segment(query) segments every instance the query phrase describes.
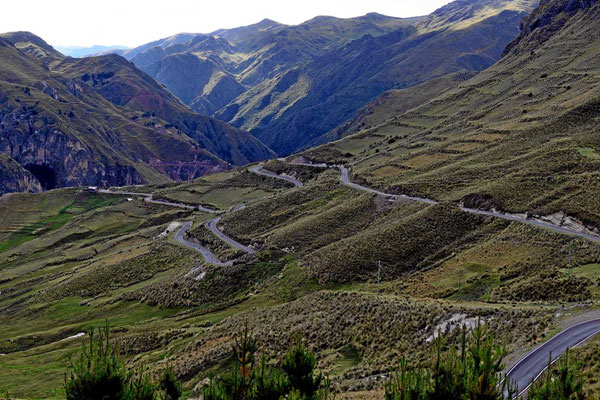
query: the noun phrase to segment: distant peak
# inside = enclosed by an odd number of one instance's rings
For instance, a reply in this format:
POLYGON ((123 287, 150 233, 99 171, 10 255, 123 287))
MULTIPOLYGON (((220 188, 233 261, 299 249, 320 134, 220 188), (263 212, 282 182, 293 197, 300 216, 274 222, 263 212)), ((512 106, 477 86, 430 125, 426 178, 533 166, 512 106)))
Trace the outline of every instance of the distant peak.
POLYGON ((256 25, 279 25, 279 23, 273 20, 266 18, 262 20, 256 25))

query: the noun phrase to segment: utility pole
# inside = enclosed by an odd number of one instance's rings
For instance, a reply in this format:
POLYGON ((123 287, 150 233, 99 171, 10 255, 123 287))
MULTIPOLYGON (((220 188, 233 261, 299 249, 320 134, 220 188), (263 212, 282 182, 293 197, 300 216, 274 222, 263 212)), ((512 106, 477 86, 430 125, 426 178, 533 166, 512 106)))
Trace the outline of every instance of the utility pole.
POLYGON ((381 260, 379 260, 378 263, 377 281, 377 300, 379 300, 380 288, 380 282, 381 264, 381 260))
POLYGON ((568 274, 568 278, 570 278, 571 271, 572 265, 572 242, 570 243, 569 252, 569 261, 568 274))

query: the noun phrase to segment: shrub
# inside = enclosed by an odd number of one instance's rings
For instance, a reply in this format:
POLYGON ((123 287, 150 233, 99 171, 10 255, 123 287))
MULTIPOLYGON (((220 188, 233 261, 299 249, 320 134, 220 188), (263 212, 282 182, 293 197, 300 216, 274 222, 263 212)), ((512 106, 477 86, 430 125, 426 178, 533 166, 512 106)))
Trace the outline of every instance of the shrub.
POLYGON ((284 398, 302 400, 325 400, 329 398, 330 381, 321 374, 315 371, 316 363, 316 357, 299 338, 293 347, 287 352, 280 368, 269 366, 263 353, 260 358, 259 368, 254 368, 257 348, 256 341, 252 335, 246 323, 238 336, 234 339, 233 352, 234 360, 231 369, 219 379, 211 379, 209 383, 202 388, 203 400, 276 400, 284 398))
POLYGON ((182 387, 170 367, 163 371, 158 384, 153 383, 147 370, 143 366, 135 371, 128 371, 117 347, 112 346, 109 339, 109 328, 107 323, 104 327, 99 328, 97 337, 93 328, 89 330, 89 337, 88 344, 82 344, 82 350, 79 358, 76 362, 71 361, 71 369, 69 376, 65 375, 65 388, 67 400, 152 400, 158 398, 166 400, 176 400, 180 398, 182 393, 182 387))
POLYGON ((487 333, 487 328, 479 322, 468 339, 466 331, 463 327, 461 343, 458 349, 452 348, 444 353, 444 342, 440 334, 435 341, 431 366, 425 369, 413 368, 408 368, 405 359, 401 361, 400 370, 385 387, 385 394, 386 400, 454 400, 468 399, 489 400, 511 399, 515 397, 515 390, 506 379, 500 381, 506 349, 495 344, 493 336, 487 333))
POLYGON ((182 395, 183 391, 181 382, 177 380, 172 367, 168 366, 163 372, 160 377, 158 386, 160 390, 164 392, 163 400, 178 400, 182 395))
POLYGON ((578 363, 569 357, 569 350, 567 349, 565 356, 559 361, 555 367, 552 364, 552 358, 550 354, 547 371, 537 381, 533 383, 528 392, 527 398, 530 400, 581 400, 586 399, 583 386, 583 378, 579 372, 579 367, 578 363))
POLYGON ((82 353, 76 362, 71 361, 71 371, 68 378, 65 374, 65 387, 67 400, 122 399, 128 398, 128 385, 130 377, 125 368, 123 361, 120 357, 117 349, 111 346, 109 339, 109 326, 98 329, 97 337, 93 328, 89 331, 89 345, 82 344, 82 353))
MULTIPOLYGON (((431 366, 427 368, 409 368, 404 358, 400 364, 400 370, 385 387, 385 400, 493 400, 516 399, 518 394, 506 376, 502 379, 501 372, 504 367, 503 360, 507 353, 504 347, 495 344, 493 336, 487 333, 487 328, 478 323, 468 340, 464 327, 462 332, 461 343, 458 349, 453 348, 443 353, 444 346, 443 339, 439 335, 435 342, 431 366)), ((578 364, 569 358, 569 350, 556 367, 552 367, 550 356, 547 372, 538 381, 533 383, 527 395, 528 400, 584 400, 583 379, 580 373, 578 364)))

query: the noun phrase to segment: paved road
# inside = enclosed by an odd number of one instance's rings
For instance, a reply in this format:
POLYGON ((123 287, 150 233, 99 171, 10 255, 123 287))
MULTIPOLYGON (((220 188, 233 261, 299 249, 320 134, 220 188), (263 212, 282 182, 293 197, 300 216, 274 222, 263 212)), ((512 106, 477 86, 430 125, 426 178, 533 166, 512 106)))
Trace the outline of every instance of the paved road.
POLYGON ((206 262, 210 264, 214 264, 220 266, 227 266, 232 265, 232 261, 225 262, 225 263, 218 259, 211 251, 204 247, 198 244, 189 241, 184 238, 184 236, 188 229, 192 226, 192 222, 188 220, 179 230, 175 235, 175 239, 184 246, 192 248, 200 252, 203 256, 206 262))
POLYGON ((124 191, 114 191, 107 189, 101 189, 97 192, 104 194, 124 195, 131 196, 139 196, 144 197, 144 201, 148 203, 163 205, 171 207, 180 208, 190 210, 196 210, 209 213, 215 213, 215 211, 204 207, 196 204, 196 206, 183 203, 171 202, 163 200, 157 200, 153 198, 153 194, 149 193, 128 192, 124 191))
POLYGON ((509 371, 507 375, 517 386, 519 394, 524 393, 529 387, 532 381, 538 378, 540 374, 546 370, 550 354, 552 354, 553 362, 564 353, 566 349, 575 347, 596 334, 600 333, 600 319, 595 319, 578 324, 563 331, 535 349, 516 364, 509 371))
POLYGON ((522 222, 536 227, 540 227, 560 233, 574 236, 599 243, 600 243, 600 237, 595 235, 590 234, 563 227, 549 223, 525 218, 518 217, 511 215, 488 211, 473 209, 471 208, 459 207, 464 211, 471 213, 499 218, 512 221, 522 222))
MULTIPOLYGON (((549 223, 502 213, 475 209, 464 207, 460 207, 463 211, 475 214, 493 217, 518 222, 525 223, 533 226, 550 230, 558 233, 565 234, 581 238, 595 242, 600 244, 600 236, 594 235, 549 223)), ((333 166, 329 165, 330 168, 337 168, 341 171, 340 181, 345 185, 360 190, 390 198, 394 200, 402 198, 429 204, 439 204, 435 200, 424 198, 393 194, 383 192, 354 183, 349 180, 349 176, 348 169, 343 166, 333 166)), ((325 164, 295 163, 298 165, 321 167, 328 166, 325 164)))
POLYGON ((283 175, 279 175, 271 171, 264 169, 262 163, 249 169, 249 171, 257 174, 274 178, 282 180, 289 182, 293 184, 297 187, 302 187, 303 183, 295 178, 283 175))
POLYGON ((218 224, 222 217, 218 217, 208 221, 207 225, 208 229, 220 239, 223 241, 236 248, 243 251, 248 254, 255 254, 256 252, 255 250, 240 243, 229 237, 222 232, 218 228, 218 224))
POLYGON ((133 196, 152 197, 151 193, 131 192, 115 190, 115 191, 108 189, 99 189, 98 192, 104 194, 126 195, 131 196, 133 196))
POLYGON ((412 200, 417 202, 421 202, 429 204, 438 204, 438 202, 434 200, 423 198, 404 195, 392 194, 383 192, 370 188, 354 183, 349 180, 349 176, 348 169, 343 166, 338 166, 341 173, 340 180, 344 185, 360 190, 390 198, 391 199, 396 200, 400 198, 405 199, 412 200))

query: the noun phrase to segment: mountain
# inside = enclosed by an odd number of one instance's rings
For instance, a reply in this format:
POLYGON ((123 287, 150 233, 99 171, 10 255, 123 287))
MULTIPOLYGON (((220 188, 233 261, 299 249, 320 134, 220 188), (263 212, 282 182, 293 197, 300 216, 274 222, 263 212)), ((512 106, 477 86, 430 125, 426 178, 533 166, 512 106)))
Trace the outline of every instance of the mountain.
POLYGON ((99 45, 95 45, 91 46, 56 46, 56 49, 63 54, 72 57, 78 58, 85 57, 102 54, 116 53, 120 51, 128 49, 128 46, 121 46, 117 45, 113 46, 99 45))
POLYGON ((19 192, 32 192, 34 193, 42 191, 42 187, 38 179, 29 171, 24 168, 18 163, 7 155, 0 153, 0 175, 3 179, 0 179, 0 193, 19 192))
MULTIPOLYGON (((453 87, 380 125, 316 149, 314 154, 327 154, 337 159, 343 152, 349 155, 345 162, 355 163, 355 173, 370 184, 434 199, 461 202, 468 206, 545 216, 556 221, 576 220, 597 230, 600 225, 600 188, 594 178, 600 166, 600 141, 597 132, 600 121, 600 32, 595 22, 600 15, 600 4, 596 1, 545 1, 529 16, 523 20, 521 34, 508 45, 500 62, 466 81, 455 83, 453 87), (360 143, 371 144, 368 149, 360 143)), ((388 110, 400 104, 382 99, 379 106, 374 103, 369 114, 389 116, 388 110)), ((353 125, 373 126, 365 116, 353 125)))
POLYGON ((419 18, 401 19, 375 14, 369 14, 362 17, 343 19, 332 17, 317 17, 300 25, 294 26, 283 25, 270 20, 264 20, 251 26, 216 31, 210 34, 182 34, 159 40, 123 53, 126 58, 163 84, 187 104, 200 113, 213 114, 222 109, 249 89, 284 72, 305 64, 326 52, 344 45, 365 35, 381 36, 416 22, 419 18))
POLYGON ((475 73, 489 67, 499 59, 506 45, 518 35, 520 21, 536 4, 537 0, 458 0, 425 17, 402 19, 372 13, 361 17, 345 19, 325 16, 316 17, 297 26, 286 26, 267 19, 255 25, 194 36, 178 36, 160 40, 133 50, 124 56, 168 88, 185 103, 198 112, 216 117, 253 134, 278 153, 284 155, 325 141, 336 136, 331 131, 354 118, 360 109, 388 90, 401 90, 457 72, 475 73))
POLYGON ((223 170, 229 163, 240 164, 271 157, 273 153, 255 138, 222 122, 194 113, 154 80, 120 56, 114 55, 77 59, 64 56, 38 37, 25 31, 0 35, 0 85, 2 95, 0 101, 0 150, 34 175, 44 189, 77 185, 117 185, 191 179, 209 172, 223 170))

